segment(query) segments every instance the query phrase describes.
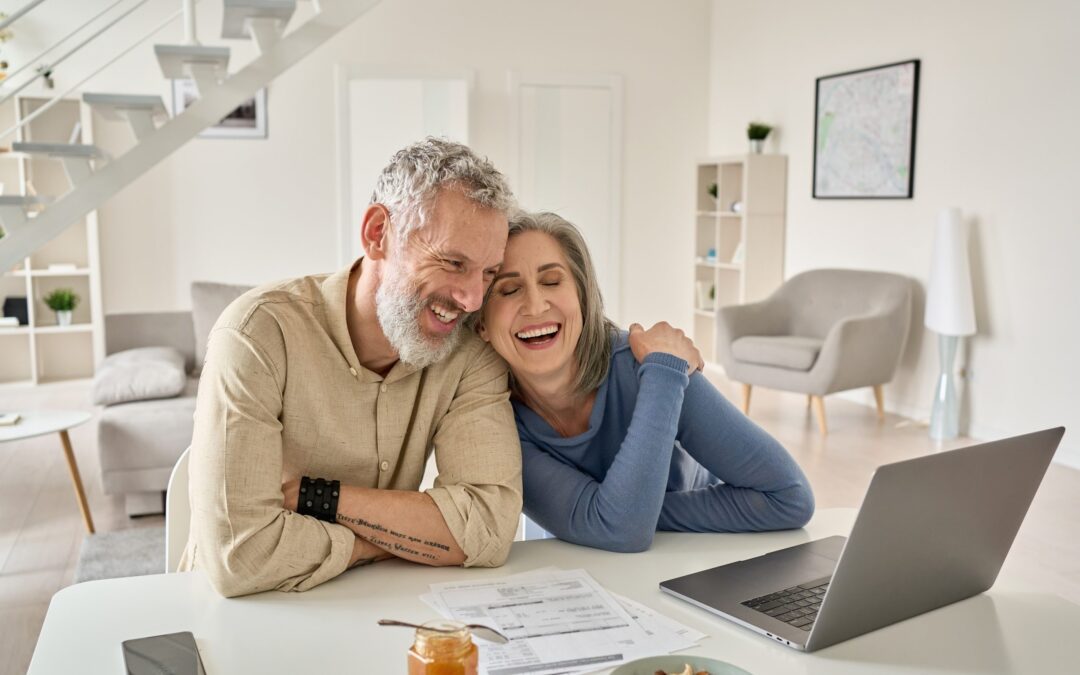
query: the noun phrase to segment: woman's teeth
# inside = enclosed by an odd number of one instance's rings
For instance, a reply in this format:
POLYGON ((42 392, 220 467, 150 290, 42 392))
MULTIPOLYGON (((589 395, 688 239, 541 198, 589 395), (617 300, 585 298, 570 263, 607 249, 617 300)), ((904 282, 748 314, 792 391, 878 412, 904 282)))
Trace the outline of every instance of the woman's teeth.
POLYGON ((433 303, 430 307, 432 311, 442 323, 450 323, 457 319, 459 313, 445 308, 440 305, 433 303))
POLYGON ((558 324, 525 331, 521 331, 515 334, 519 339, 526 339, 542 337, 555 334, 559 329, 558 324))

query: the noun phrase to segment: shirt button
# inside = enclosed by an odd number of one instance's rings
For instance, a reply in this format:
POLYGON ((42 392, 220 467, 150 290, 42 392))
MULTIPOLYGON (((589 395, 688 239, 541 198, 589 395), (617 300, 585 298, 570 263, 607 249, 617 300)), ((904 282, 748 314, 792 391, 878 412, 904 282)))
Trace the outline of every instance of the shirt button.
POLYGON ((387 471, 389 467, 389 462, 385 460, 381 462, 380 467, 382 471, 387 471))
POLYGON ((381 392, 385 393, 388 389, 387 384, 386 386, 385 384, 381 386, 381 392))
POLYGON ((357 377, 357 372, 355 369, 355 368, 350 367, 349 370, 350 373, 354 378, 357 377))

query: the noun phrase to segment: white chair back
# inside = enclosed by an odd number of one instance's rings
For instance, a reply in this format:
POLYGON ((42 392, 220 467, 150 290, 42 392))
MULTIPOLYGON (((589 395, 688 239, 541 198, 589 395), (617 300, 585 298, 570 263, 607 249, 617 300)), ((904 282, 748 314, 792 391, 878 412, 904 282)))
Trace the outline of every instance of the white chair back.
POLYGON ((190 448, 186 448, 175 465, 169 480, 166 496, 165 531, 165 545, 166 573, 175 572, 187 543, 190 527, 190 506, 188 490, 189 481, 188 466, 190 448))

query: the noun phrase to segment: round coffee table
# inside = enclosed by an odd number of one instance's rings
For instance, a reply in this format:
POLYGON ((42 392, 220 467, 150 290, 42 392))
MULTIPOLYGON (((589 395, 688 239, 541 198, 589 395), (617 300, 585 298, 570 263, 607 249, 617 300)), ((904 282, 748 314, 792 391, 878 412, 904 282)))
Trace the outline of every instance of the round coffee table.
POLYGON ((78 503, 88 532, 94 533, 94 527, 68 433, 68 429, 78 426, 92 419, 92 415, 88 412, 55 410, 27 412, 15 411, 21 418, 16 424, 9 426, 0 426, 0 443, 20 440, 52 433, 59 434, 78 503))

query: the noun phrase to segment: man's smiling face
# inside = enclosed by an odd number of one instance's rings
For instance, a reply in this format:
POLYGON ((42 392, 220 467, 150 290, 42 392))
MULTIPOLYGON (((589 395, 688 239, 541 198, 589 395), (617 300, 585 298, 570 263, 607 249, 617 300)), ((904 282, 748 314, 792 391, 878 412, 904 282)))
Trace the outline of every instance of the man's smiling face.
POLYGON ((452 187, 438 192, 422 226, 409 233, 404 243, 396 236, 376 297, 376 308, 382 330, 403 361, 423 368, 444 358, 459 344, 466 316, 481 307, 484 295, 501 263, 507 238, 507 218, 499 211, 480 206, 452 187))

